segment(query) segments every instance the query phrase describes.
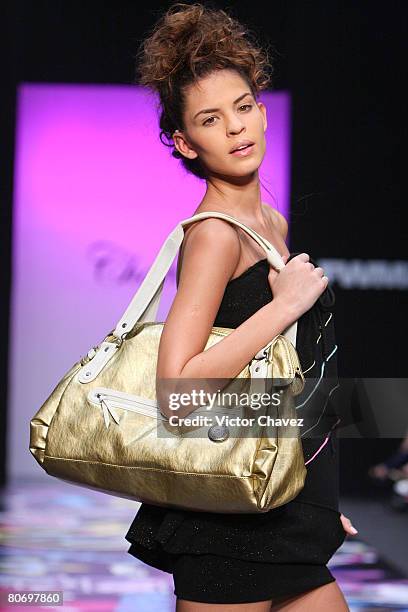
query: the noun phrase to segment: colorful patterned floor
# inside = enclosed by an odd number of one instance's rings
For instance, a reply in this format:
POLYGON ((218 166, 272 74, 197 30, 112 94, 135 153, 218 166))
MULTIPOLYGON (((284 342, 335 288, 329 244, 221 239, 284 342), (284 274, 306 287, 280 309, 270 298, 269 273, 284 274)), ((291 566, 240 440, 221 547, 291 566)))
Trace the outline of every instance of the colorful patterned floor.
MULTIPOLYGON (((139 507, 136 503, 51 479, 49 484, 23 483, 11 485, 2 493, 0 536, 1 540, 0 593, 2 597, 0 609, 21 612, 29 610, 53 610, 67 612, 173 612, 175 608, 172 576, 144 564, 127 553, 129 544, 123 537, 139 507), (63 591, 63 606, 17 605, 6 605, 6 598, 8 591, 63 591)), ((366 543, 354 538, 346 541, 331 560, 329 566, 345 595, 351 612, 359 610, 380 612, 403 611, 408 612, 408 580, 392 568, 381 562, 375 550, 366 543)))

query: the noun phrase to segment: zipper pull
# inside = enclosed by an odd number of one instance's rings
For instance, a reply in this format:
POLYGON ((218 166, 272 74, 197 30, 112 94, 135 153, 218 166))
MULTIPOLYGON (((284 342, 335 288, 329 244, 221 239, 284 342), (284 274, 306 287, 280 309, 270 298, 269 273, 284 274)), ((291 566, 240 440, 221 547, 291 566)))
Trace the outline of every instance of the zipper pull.
POLYGON ((100 399, 103 415, 105 422, 106 428, 109 428, 110 421, 109 417, 109 413, 118 426, 120 422, 118 417, 112 406, 109 405, 105 399, 100 399))
POLYGON ((105 400, 101 399, 100 401, 103 415, 106 427, 108 429, 110 424, 108 412, 108 408, 106 404, 105 400))

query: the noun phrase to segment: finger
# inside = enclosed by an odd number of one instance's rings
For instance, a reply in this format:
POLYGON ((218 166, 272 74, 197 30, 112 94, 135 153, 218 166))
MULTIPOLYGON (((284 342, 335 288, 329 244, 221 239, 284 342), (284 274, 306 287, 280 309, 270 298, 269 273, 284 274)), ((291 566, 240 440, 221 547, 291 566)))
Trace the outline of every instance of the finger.
POLYGON ((300 254, 296 256, 302 261, 306 262, 309 261, 310 258, 308 254, 306 253, 300 253, 300 254))
POLYGON ((342 514, 341 513, 340 519, 341 517, 342 524, 345 531, 350 534, 353 535, 357 534, 358 532, 352 524, 350 520, 342 514))
POLYGON ((351 523, 350 519, 343 515, 341 515, 341 519, 342 523, 345 527, 350 527, 351 523))
POLYGON ((323 276, 324 275, 324 271, 322 267, 317 267, 313 270, 320 276, 323 276))

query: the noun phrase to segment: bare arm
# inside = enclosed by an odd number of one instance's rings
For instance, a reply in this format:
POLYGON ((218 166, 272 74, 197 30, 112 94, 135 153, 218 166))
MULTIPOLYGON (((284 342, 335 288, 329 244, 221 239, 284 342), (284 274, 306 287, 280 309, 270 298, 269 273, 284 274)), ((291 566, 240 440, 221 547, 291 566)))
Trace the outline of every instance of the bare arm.
POLYGON ((233 378, 244 368, 259 350, 278 334, 279 334, 292 322, 288 316, 283 305, 274 300, 262 307, 226 337, 205 351, 194 356, 185 365, 179 375, 186 378, 202 377, 215 378, 233 378))
MULTIPOLYGON (((228 223, 219 219, 207 219, 194 224, 185 240, 183 263, 178 290, 170 310, 163 330, 159 348, 157 379, 232 379, 245 367, 260 349, 296 319, 295 314, 290 312, 286 303, 278 297, 261 308, 226 337, 208 349, 204 350, 224 294, 225 288, 237 265, 240 254, 240 243, 235 229, 228 223)), ((167 386, 158 387, 158 399, 161 412, 167 416, 176 414, 168 408, 167 386)), ((213 392, 218 388, 211 381, 203 381, 201 388, 208 392, 213 392)), ((185 416, 192 411, 190 405, 177 410, 177 416, 185 416)))

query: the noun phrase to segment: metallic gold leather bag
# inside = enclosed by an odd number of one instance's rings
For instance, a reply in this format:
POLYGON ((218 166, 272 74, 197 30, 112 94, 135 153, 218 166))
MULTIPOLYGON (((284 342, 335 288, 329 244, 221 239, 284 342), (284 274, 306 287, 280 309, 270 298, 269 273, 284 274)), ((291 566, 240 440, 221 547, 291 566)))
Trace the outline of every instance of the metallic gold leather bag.
MULTIPOLYGON (((282 435, 282 427, 257 425, 237 436, 230 436, 228 426, 171 426, 158 408, 156 392, 156 371, 159 343, 164 324, 155 320, 165 278, 184 238, 184 227, 197 220, 209 217, 221 218, 240 227, 262 247, 270 264, 278 271, 284 266, 281 256, 267 240, 231 216, 218 212, 204 212, 181 221, 166 239, 153 264, 118 324, 99 345, 93 348, 68 371, 30 421, 30 451, 43 469, 50 475, 66 481, 121 497, 162 506, 223 513, 249 513, 264 512, 293 500, 303 486, 306 472, 299 429, 293 427, 291 435, 282 435)), ((295 347, 297 326, 295 322, 261 349, 232 382, 241 384, 241 389, 252 390, 267 379, 277 382, 281 399, 278 416, 295 417, 294 396, 301 392, 305 382, 295 347)), ((234 330, 226 327, 212 327, 205 349, 209 348, 234 330)), ((201 414, 208 408, 204 405, 191 413, 190 417, 201 414)))

